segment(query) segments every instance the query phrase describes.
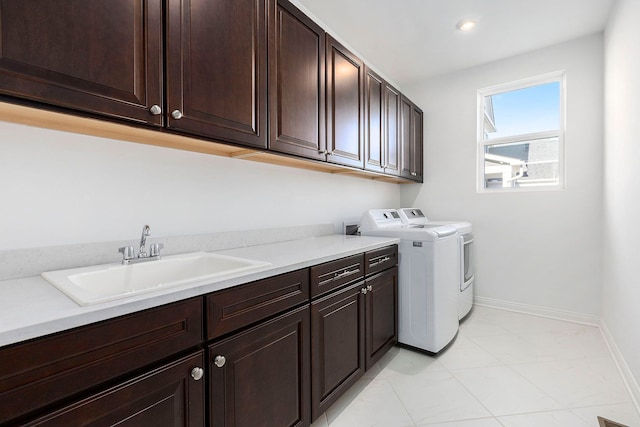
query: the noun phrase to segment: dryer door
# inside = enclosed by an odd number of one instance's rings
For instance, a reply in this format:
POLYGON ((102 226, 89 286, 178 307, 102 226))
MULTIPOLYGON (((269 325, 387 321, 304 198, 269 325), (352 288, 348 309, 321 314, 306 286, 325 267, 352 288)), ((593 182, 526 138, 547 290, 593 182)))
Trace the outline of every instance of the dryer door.
POLYGON ((461 258, 460 289, 461 292, 465 290, 473 283, 475 271, 475 250, 473 234, 469 233, 459 237, 460 241, 461 258))

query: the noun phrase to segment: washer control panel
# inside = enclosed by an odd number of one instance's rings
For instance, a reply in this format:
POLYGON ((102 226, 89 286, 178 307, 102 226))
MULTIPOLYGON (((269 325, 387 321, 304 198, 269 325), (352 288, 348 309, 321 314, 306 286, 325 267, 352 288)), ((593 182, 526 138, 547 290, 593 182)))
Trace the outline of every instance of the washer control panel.
POLYGON ((361 221, 361 230, 367 230, 391 227, 402 227, 403 223, 399 213, 394 209, 378 209, 376 210, 370 210, 365 213, 361 221))

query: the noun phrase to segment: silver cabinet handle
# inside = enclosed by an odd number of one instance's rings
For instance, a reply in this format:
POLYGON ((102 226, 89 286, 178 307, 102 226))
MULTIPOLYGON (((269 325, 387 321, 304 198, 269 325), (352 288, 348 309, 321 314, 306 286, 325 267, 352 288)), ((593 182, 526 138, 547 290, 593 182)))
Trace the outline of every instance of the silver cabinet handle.
POLYGON ((173 111, 172 111, 171 115, 174 119, 178 120, 182 118, 183 117, 183 113, 179 110, 177 109, 173 111))
POLYGON ((411 176, 417 176, 417 173, 415 172, 411 172, 411 176))
POLYGON ((327 155, 328 153, 328 151, 326 150, 319 150, 318 153, 320 154, 327 155))
POLYGON ((336 279, 344 277, 358 272, 358 270, 344 270, 343 272, 339 273, 334 273, 334 279, 336 279))
POLYGON ((225 365, 226 361, 226 359, 224 356, 220 355, 219 355, 214 358, 214 365, 219 368, 221 368, 225 365))
POLYGON ((204 375, 204 370, 200 367, 194 367, 191 371, 191 376, 194 380, 198 381, 202 379, 204 375))
POLYGON ((377 260, 371 263, 370 262, 370 267, 373 267, 385 262, 389 261, 392 258, 384 256, 386 257, 377 260))
POLYGON ((366 289, 367 289, 368 292, 372 292, 372 285, 367 285, 366 289))
POLYGON ((152 105, 149 110, 153 115, 160 115, 162 112, 162 110, 160 106, 156 104, 152 105))
POLYGON ((366 295, 368 291, 369 290, 365 287, 366 288, 362 288, 361 291, 362 294, 366 295))

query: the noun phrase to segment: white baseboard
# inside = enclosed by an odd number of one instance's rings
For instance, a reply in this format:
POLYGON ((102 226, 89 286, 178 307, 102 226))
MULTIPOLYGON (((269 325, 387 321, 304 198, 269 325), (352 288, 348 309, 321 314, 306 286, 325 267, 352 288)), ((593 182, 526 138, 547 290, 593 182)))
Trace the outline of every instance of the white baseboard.
POLYGON ((600 319, 600 330, 607 346, 627 388, 638 413, 640 413, 640 387, 633 375, 619 349, 604 320, 600 319))
POLYGON ((600 318, 596 316, 585 314, 543 307, 508 301, 476 296, 474 300, 475 305, 532 315, 577 323, 593 326, 600 326, 600 318))
POLYGON ((596 316, 542 307, 508 301, 476 296, 474 299, 474 303, 479 306, 515 312, 577 323, 599 327, 599 328, 615 364, 633 401, 636 410, 640 413, 640 386, 628 366, 604 320, 596 316))

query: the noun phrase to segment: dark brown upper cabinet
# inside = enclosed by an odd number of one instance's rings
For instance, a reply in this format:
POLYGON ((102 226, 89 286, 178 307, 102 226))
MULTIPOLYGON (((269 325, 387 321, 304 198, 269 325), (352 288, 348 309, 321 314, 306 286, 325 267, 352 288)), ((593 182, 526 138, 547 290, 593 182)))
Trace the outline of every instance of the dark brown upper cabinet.
POLYGON ((400 93, 372 70, 366 66, 365 82, 365 169, 377 172, 381 172, 392 175, 399 175, 399 147, 398 143, 399 139, 398 129, 400 106, 400 93))
POLYGON ((68 0, 0 0, 0 93, 45 103, 159 126, 163 124, 162 68, 163 46, 162 0, 120 0, 98 1, 68 0))
POLYGON ((167 123, 169 128, 218 140, 265 148, 267 144, 267 27, 266 0, 168 0, 166 40, 167 48, 167 123))
POLYGON ((422 152, 423 148, 423 114, 421 110, 407 98, 403 96, 401 100, 401 165, 400 172, 401 176, 405 177, 418 182, 423 182, 423 156, 422 152))
POLYGON ((364 168, 364 74, 364 64, 361 60, 327 33, 326 52, 326 79, 327 127, 327 161, 338 164, 360 168, 364 168))
POLYGON ((325 131, 325 33, 323 29, 286 0, 269 0, 269 121, 270 125, 269 148, 276 151, 314 159, 325 159, 326 144, 325 131))
POLYGON ((416 173, 411 175, 413 179, 418 182, 423 182, 423 172, 424 174, 423 165, 423 111, 414 104, 412 111, 412 123, 413 145, 413 168, 416 173))
MULTIPOLYGON (((422 181, 422 111, 368 68, 362 61, 287 0, 19 0, 0 0, 0 94, 2 100, 21 99, 31 103, 107 117, 114 123, 95 134, 96 125, 84 133, 205 152, 219 146, 205 141, 239 146, 279 153, 330 163, 318 169, 334 173, 344 168, 371 171, 357 174, 393 182, 422 181), (157 141, 154 132, 135 133, 148 125, 172 130, 157 141), (201 139, 174 141, 175 134, 201 139), (119 127, 115 122, 143 125, 119 127)), ((9 121, 31 120, 56 129, 42 114, 32 118, 26 107, 9 121)), ((302 167, 307 163, 268 155, 261 158, 271 162, 302 167)), ((75 118, 65 116, 63 130, 83 132, 75 118)), ((237 155, 253 154, 240 149, 237 155)))
POLYGON ((385 136, 384 151, 384 173, 392 175, 400 175, 400 109, 401 93, 395 88, 389 84, 385 84, 384 103, 385 136))
POLYGON ((384 172, 384 146, 385 134, 384 105, 385 83, 383 79, 367 67, 365 75, 365 169, 380 172, 384 172))

